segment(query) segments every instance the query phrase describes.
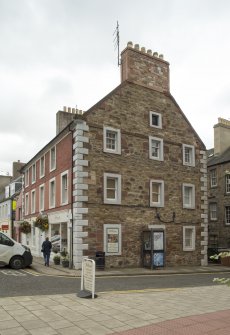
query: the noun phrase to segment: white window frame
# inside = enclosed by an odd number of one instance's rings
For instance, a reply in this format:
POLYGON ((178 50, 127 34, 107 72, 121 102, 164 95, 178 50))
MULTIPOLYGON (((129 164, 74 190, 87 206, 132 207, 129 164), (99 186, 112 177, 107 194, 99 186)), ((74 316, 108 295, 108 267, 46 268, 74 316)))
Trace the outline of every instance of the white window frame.
POLYGON ((163 139, 155 137, 149 136, 149 158, 154 160, 163 161, 164 159, 163 141, 163 139), (152 142, 155 141, 159 143, 158 154, 158 156, 153 156, 152 153, 152 142))
POLYGON ((230 225, 230 206, 225 206, 225 223, 226 225, 230 225))
POLYGON ((29 213, 29 193, 26 193, 25 196, 25 215, 28 215, 29 213))
POLYGON ((183 165, 189 166, 193 166, 194 168, 195 164, 195 147, 193 145, 183 144, 182 143, 183 155, 183 165), (191 162, 186 161, 186 157, 185 150, 188 149, 189 149, 189 152, 191 152, 191 162))
POLYGON ((182 188, 183 205, 183 208, 190 209, 195 209, 195 186, 196 185, 192 184, 183 183, 182 188), (185 188, 190 188, 192 193, 191 194, 191 203, 189 204, 188 205, 185 201, 185 188))
POLYGON ((36 163, 34 163, 33 165, 32 163, 31 170, 31 184, 34 184, 36 181, 36 163))
POLYGON ((69 186, 68 173, 68 169, 67 171, 63 172, 60 177, 61 177, 61 204, 64 205, 68 204, 68 192, 69 186), (66 190, 66 199, 63 200, 63 179, 66 175, 66 183, 67 181, 66 190))
POLYGON ((217 221, 217 203, 213 203, 215 202, 211 203, 210 202, 209 206, 210 220, 213 221, 217 221))
POLYGON ((121 204, 121 175, 117 174, 109 173, 104 173, 104 203, 107 204, 121 204), (107 197, 107 182, 108 178, 115 179, 115 198, 113 199, 107 197))
POLYGON ((149 122, 151 127, 162 129, 162 116, 161 114, 156 112, 150 111, 149 114, 149 122), (158 117, 158 125, 153 125, 152 122, 152 117, 153 115, 158 117))
POLYGON ((230 174, 226 174, 225 177, 225 188, 226 194, 229 194, 230 192, 230 174))
POLYGON ((26 169, 25 174, 25 187, 29 186, 29 169, 26 169))
POLYGON ((51 178, 53 179, 49 180, 49 206, 50 210, 51 208, 55 208, 56 204, 56 185, 55 178, 51 178), (52 195, 51 189, 51 185, 54 185, 54 191, 52 195), (53 203, 52 203, 51 199, 52 200, 51 196, 52 198, 53 196, 53 203))
POLYGON ((31 191, 31 214, 34 214, 36 211, 36 194, 35 189, 31 191))
POLYGON ((121 134, 120 129, 118 129, 110 127, 104 126, 103 129, 103 148, 104 152, 105 152, 116 154, 121 154, 121 134), (107 131, 110 131, 116 133, 115 145, 115 149, 107 148, 107 131))
POLYGON ((110 256, 117 255, 121 255, 122 243, 121 245, 122 241, 121 224, 104 224, 104 247, 105 255, 112 255, 110 256), (110 234, 115 236, 115 238, 117 234, 118 236, 116 240, 118 241, 113 243, 109 242, 108 237, 110 234))
POLYGON ((183 226, 183 251, 194 251, 195 249, 195 239, 196 235, 195 226, 183 226), (191 238, 191 245, 189 246, 186 245, 186 230, 188 230, 192 231, 191 238))
POLYGON ((56 146, 53 146, 50 150, 50 172, 56 169, 56 146), (53 154, 52 154, 54 151, 54 160, 53 158, 53 154))
POLYGON ((44 211, 45 199, 45 185, 43 184, 42 183, 39 187, 39 209, 40 211, 44 211), (43 192, 43 200, 42 197, 42 193, 43 192), (42 191, 40 190, 44 190, 42 191))
POLYGON ((39 169, 40 173, 40 178, 44 177, 45 175, 45 155, 43 155, 40 159, 39 169), (42 160, 43 162, 43 170, 42 167, 42 160))
POLYGON ((164 207, 164 182, 163 180, 159 180, 151 179, 150 182, 150 207, 164 207), (156 202, 154 202, 152 198, 153 184, 158 184, 159 188, 158 199, 160 199, 156 202))
POLYGON ((214 187, 218 186, 217 185, 217 170, 215 169, 211 169, 210 172, 210 184, 211 188, 214 187))

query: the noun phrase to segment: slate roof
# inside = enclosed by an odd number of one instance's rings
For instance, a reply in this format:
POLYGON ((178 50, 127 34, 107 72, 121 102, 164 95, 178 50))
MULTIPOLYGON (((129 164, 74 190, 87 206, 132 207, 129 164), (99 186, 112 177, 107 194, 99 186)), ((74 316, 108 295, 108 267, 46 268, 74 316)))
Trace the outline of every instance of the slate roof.
POLYGON ((230 146, 229 148, 225 150, 222 154, 216 155, 214 155, 214 151, 215 150, 211 149, 207 151, 208 157, 208 167, 225 163, 230 162, 230 146))

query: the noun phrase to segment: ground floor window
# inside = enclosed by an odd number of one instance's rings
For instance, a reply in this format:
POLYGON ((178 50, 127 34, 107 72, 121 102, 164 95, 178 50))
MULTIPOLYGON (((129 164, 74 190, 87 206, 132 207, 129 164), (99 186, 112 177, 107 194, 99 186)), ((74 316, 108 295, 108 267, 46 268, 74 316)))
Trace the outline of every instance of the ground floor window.
POLYGON ((195 227, 191 226, 184 226, 183 229, 183 250, 186 251, 191 251, 195 250, 195 227))
POLYGON ((105 224, 104 227, 104 250, 107 256, 108 255, 121 255, 121 225, 119 224, 105 224))
POLYGON ((67 223, 65 222, 61 222, 63 223, 58 223, 52 224, 51 222, 51 236, 52 250, 58 252, 59 252, 65 249, 66 251, 67 249, 67 223))

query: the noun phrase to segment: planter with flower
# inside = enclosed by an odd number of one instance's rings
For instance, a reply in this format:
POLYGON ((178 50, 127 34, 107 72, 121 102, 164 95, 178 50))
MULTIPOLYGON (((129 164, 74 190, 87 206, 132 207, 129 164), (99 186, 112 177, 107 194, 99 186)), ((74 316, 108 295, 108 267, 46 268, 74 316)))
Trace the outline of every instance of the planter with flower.
POLYGON ((27 234, 31 233, 31 225, 28 221, 24 221, 20 223, 20 231, 25 234, 27 234))
POLYGON ((62 258, 61 257, 61 262, 63 267, 69 267, 69 260, 68 253, 65 249, 65 247, 60 253, 60 254, 62 258))
POLYGON ((60 261, 61 259, 60 255, 56 254, 53 258, 53 261, 55 265, 60 265, 60 261))
POLYGON ((49 227, 48 216, 46 215, 38 215, 38 216, 35 221, 35 227, 37 227, 43 231, 47 231, 49 227))
POLYGON ((221 265, 228 266, 230 266, 230 251, 224 251, 226 252, 221 252, 218 254, 216 254, 212 256, 210 256, 210 259, 215 260, 221 259, 220 260, 221 265))

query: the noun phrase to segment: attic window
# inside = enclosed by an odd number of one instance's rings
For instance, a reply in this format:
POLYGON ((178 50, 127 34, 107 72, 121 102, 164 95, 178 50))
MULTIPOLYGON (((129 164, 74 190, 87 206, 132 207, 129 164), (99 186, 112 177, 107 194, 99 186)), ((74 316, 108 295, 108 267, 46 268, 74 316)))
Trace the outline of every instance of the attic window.
POLYGON ((162 118, 161 114, 156 112, 150 111, 150 126, 153 127, 158 128, 162 128, 162 118))

